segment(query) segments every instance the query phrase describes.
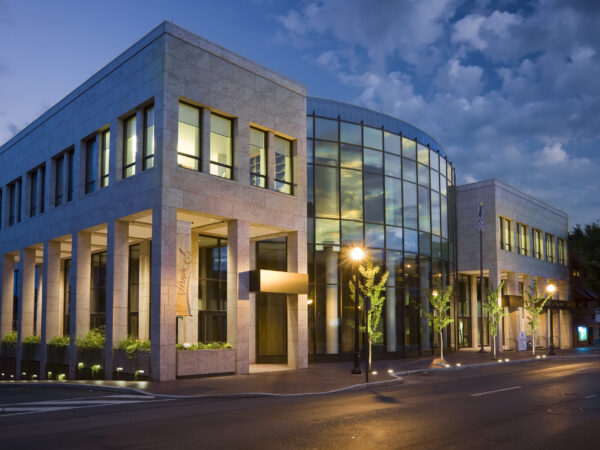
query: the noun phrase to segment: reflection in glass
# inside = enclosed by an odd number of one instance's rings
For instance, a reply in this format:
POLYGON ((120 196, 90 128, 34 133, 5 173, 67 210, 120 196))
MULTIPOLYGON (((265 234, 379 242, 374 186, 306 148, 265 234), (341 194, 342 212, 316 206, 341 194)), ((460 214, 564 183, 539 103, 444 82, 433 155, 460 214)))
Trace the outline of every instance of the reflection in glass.
POLYGON ((379 225, 367 223, 365 225, 365 243, 366 247, 373 248, 384 248, 384 229, 383 225, 379 225))
POLYGON ((393 154, 400 155, 400 136, 386 131, 384 131, 384 147, 385 151, 393 154))
POLYGON ((419 252, 424 255, 430 255, 431 253, 431 235, 428 233, 420 232, 419 235, 419 252))
POLYGON ((363 127, 364 137, 364 146, 376 149, 381 150, 383 149, 382 144, 382 131, 383 130, 365 126, 363 127))
POLYGON ((402 182, 398 179, 387 177, 385 179, 385 191, 386 223, 399 226, 402 226, 402 182))
POLYGON ((431 191, 431 206, 432 228, 432 234, 439 236, 441 233, 441 225, 440 212, 441 208, 440 201, 440 197, 438 193, 431 191))
POLYGON ((338 184, 338 169, 321 166, 315 166, 315 212, 317 217, 334 218, 339 218, 339 213, 338 209, 339 205, 338 184))
POLYGON ((418 157, 417 159, 420 164, 429 165, 429 148, 419 143, 417 143, 417 153, 418 157))
POLYGON ((125 120, 124 125, 125 130, 124 137, 124 145, 123 152, 124 150, 123 165, 123 178, 126 178, 135 174, 135 166, 137 150, 136 118, 134 114, 133 116, 125 120))
POLYGON ((250 128, 249 165, 250 163, 250 184, 255 186, 266 187, 266 134, 264 131, 254 128, 250 128))
POLYGON ((340 141, 346 143, 358 145, 360 146, 362 143, 361 125, 352 124, 345 122, 341 122, 340 137, 340 141))
POLYGON ((229 179, 232 179, 232 155, 233 151, 232 142, 232 120, 216 114, 211 113, 210 118, 210 174, 229 179))
POLYGON ((199 170, 200 152, 200 109, 180 102, 179 107, 178 138, 178 164, 179 166, 195 170, 199 170))
POLYGON ((357 245, 362 246, 363 240, 363 226, 362 222, 357 222, 342 220, 341 224, 342 234, 342 245, 357 245))
POLYGON ((316 118, 315 121, 315 139, 323 139, 333 141, 338 141, 338 120, 330 120, 326 119, 316 118))
POLYGON ((341 215, 343 219, 362 220, 363 204, 362 175, 361 171, 342 169, 340 170, 341 184, 341 215))
POLYGON ((439 184, 440 180, 439 174, 438 172, 431 169, 430 172, 430 177, 431 189, 434 191, 439 192, 440 190, 439 184))
POLYGON ((338 144, 336 143, 321 141, 317 140, 315 143, 315 162, 321 164, 336 166, 338 165, 338 144))
POLYGON ((429 169, 426 165, 418 164, 418 184, 422 186, 429 186, 429 169))
POLYGON ((342 167, 355 169, 362 170, 363 165, 362 160, 362 148, 357 146, 345 144, 341 144, 340 149, 340 164, 342 167))
POLYGON ((364 170, 379 173, 383 172, 383 152, 368 149, 364 148, 364 170))
POLYGON ((429 191, 426 187, 419 186, 419 190, 418 192, 419 196, 418 200, 419 204, 419 229, 422 231, 431 232, 431 227, 430 196, 429 191))
POLYGON ((403 232, 402 228, 398 227, 386 226, 386 248, 388 249, 397 250, 401 251, 402 249, 403 236, 403 232))
POLYGON ((378 223, 384 223, 384 206, 383 183, 383 178, 381 175, 377 175, 364 172, 364 204, 365 212, 364 210, 365 220, 378 223))
POLYGON ((317 218, 315 224, 315 242, 318 244, 324 244, 339 245, 340 241, 339 230, 339 221, 330 219, 321 219, 317 218))
POLYGON ((418 239, 418 232, 414 230, 406 229, 405 227, 404 232, 404 251, 409 252, 417 253, 419 248, 418 239))
POLYGON ((278 136, 275 136, 274 141, 275 171, 275 189, 276 191, 288 194, 293 194, 293 177, 292 154, 291 142, 278 136))
POLYGON ((433 150, 430 150, 430 167, 435 170, 439 170, 439 154, 433 150))
POLYGON ((404 200, 403 204, 404 214, 404 226, 417 229, 418 225, 417 193, 417 187, 414 183, 404 182, 403 185, 403 196, 404 200))
POLYGON ((413 160, 416 160, 417 155, 416 148, 416 141, 408 139, 403 137, 402 140, 402 156, 413 160))
POLYGON ((416 183, 417 181, 417 165, 414 161, 406 159, 403 158, 403 176, 405 180, 410 181, 416 183))
POLYGON ((401 163, 401 159, 399 156, 393 155, 386 153, 385 156, 385 174, 391 176, 400 178, 402 170, 401 163))

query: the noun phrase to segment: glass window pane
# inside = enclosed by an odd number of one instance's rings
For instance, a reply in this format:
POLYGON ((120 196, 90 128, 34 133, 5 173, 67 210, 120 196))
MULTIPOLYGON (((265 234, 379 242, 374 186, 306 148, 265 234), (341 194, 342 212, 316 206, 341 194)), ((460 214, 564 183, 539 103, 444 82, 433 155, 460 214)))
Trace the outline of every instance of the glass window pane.
POLYGON ((385 174, 388 175, 400 178, 401 176, 401 157, 397 156, 386 153, 385 156, 385 174))
POLYGON ((200 137, 199 128, 190 125, 179 121, 178 128, 178 153, 187 155, 192 156, 199 157, 200 137))
POLYGON ((276 136, 274 140, 275 154, 275 190, 288 194, 292 194, 293 178, 292 158, 291 147, 291 142, 285 139, 276 136))
POLYGON ((145 116, 144 143, 144 162, 143 166, 145 170, 153 167, 153 158, 155 150, 154 118, 154 108, 155 107, 151 106, 144 111, 145 116))
POLYGON ((416 160, 416 141, 402 137, 402 156, 414 160, 416 160))
POLYGON ((385 270, 389 272, 387 286, 401 286, 403 282, 403 260, 401 252, 396 252, 386 251, 386 266, 385 270))
POLYGON ((404 229, 404 248, 405 252, 411 252, 418 253, 418 232, 414 230, 404 229))
POLYGON ((125 121, 125 137, 124 162, 123 166, 126 167, 132 165, 133 166, 126 169, 125 177, 135 174, 135 166, 137 146, 136 123, 136 116, 132 116, 132 117, 125 121))
POLYGON ((326 142, 317 140, 315 143, 315 162, 320 164, 333 165, 338 165, 338 143, 326 142))
POLYGON ((367 223, 365 225, 365 246, 369 248, 384 248, 384 229, 383 225, 379 225, 367 223))
POLYGON ((360 125, 352 124, 344 122, 341 122, 340 127, 340 141, 346 143, 360 145, 362 144, 361 127, 360 125))
POLYGON ((307 159, 307 163, 313 163, 314 161, 313 157, 314 151, 314 140, 312 139, 307 139, 306 145, 307 159))
POLYGON ((250 183, 255 186, 266 187, 265 179, 266 173, 266 132, 254 128, 250 128, 249 164, 250 174, 250 183))
POLYGON ((407 159, 403 159, 403 176, 405 180, 410 181, 416 183, 417 181, 417 165, 414 161, 407 159))
POLYGON ((338 120, 330 120, 326 119, 316 118, 315 121, 315 139, 323 139, 333 141, 338 141, 338 120))
POLYGON ((109 165, 110 145, 110 131, 108 130, 102 133, 102 142, 101 165, 101 175, 100 186, 104 187, 108 186, 109 165))
POLYGON ((402 245, 403 237, 402 228, 397 227, 393 227, 387 226, 386 229, 386 248, 396 250, 402 250, 402 245))
POLYGON ((448 237, 448 219, 447 198, 445 197, 441 197, 441 235, 444 237, 448 237))
POLYGON ((431 225, 430 198, 429 189, 420 186, 418 192, 419 196, 418 200, 419 204, 419 229, 422 231, 431 232, 431 225))
POLYGON ((364 170, 373 172, 382 173, 383 171, 383 153, 378 151, 368 149, 364 148, 364 170))
POLYGON ((404 200, 403 204, 404 212, 404 226, 407 227, 416 229, 418 225, 417 200, 417 187, 414 183, 404 182, 403 185, 403 196, 404 200))
POLYGON ((441 238, 438 236, 432 236, 431 243, 432 256, 437 258, 441 258, 442 256, 442 249, 441 238))
POLYGON ((326 244, 339 245, 339 220, 323 219, 315 219, 315 240, 317 244, 326 244))
POLYGON ((426 165, 418 164, 418 171, 419 185, 425 186, 429 186, 429 169, 426 165))
POLYGON ((429 165, 429 148, 419 143, 417 143, 418 162, 422 164, 429 165))
POLYGON ((440 188, 439 184, 440 180, 439 174, 438 172, 433 170, 434 169, 430 169, 430 177, 431 189, 437 192, 439 192, 440 188))
POLYGON ((308 138, 312 138, 313 134, 313 117, 307 117, 306 127, 307 129, 307 136, 308 138))
POLYGON ((210 174, 213 175, 225 178, 231 179, 231 168, 222 166, 215 164, 211 163, 210 166, 210 174))
POLYGON ((338 209, 339 204, 338 185, 338 170, 334 168, 319 166, 315 166, 315 212, 317 217, 336 218, 340 217, 338 209))
POLYGON ((376 149, 383 150, 382 141, 382 131, 383 130, 365 126, 363 127, 364 135, 364 147, 370 147, 376 149))
POLYGON ((342 167, 355 169, 362 170, 362 148, 357 146, 345 144, 341 144, 340 149, 340 158, 341 160, 340 164, 342 167))
POLYGON ((440 202, 440 197, 438 193, 431 191, 431 204, 432 226, 432 234, 439 236, 441 233, 441 224, 440 211, 441 207, 440 202))
POLYGON ((365 220, 367 221, 379 223, 383 223, 384 219, 384 206, 383 183, 383 176, 368 173, 364 173, 364 204, 365 212, 364 210, 365 220))
POLYGON ((430 167, 435 170, 439 170, 439 154, 433 150, 430 150, 430 167))
POLYGON ((95 138, 90 140, 86 142, 86 160, 85 183, 85 193, 89 193, 95 191, 96 187, 97 161, 98 161, 97 145, 97 141, 95 138))
POLYGON ((211 164, 210 173, 225 178, 231 178, 232 156, 232 120, 215 114, 211 114, 210 121, 210 160, 211 164))
POLYGON ((444 176, 448 175, 447 174, 447 170, 446 172, 447 167, 445 159, 442 156, 440 159, 440 173, 444 176))
POLYGON ((199 170, 200 144, 200 109, 180 102, 179 107, 178 138, 178 165, 187 168, 194 170, 199 170))
POLYGON ((431 253, 431 235, 428 233, 420 232, 419 235, 419 252, 422 254, 426 255, 430 255, 431 253))
POLYGON ((402 182, 398 179, 386 177, 385 180, 385 190, 386 188, 385 196, 386 218, 386 223, 399 226, 402 226, 402 209, 403 205, 402 198, 402 182))
POLYGON ((341 169, 340 171, 341 183, 341 217, 345 219, 362 220, 363 214, 363 206, 362 201, 363 197, 362 186, 362 174, 360 171, 341 169))
POLYGON ((441 177, 440 180, 440 193, 444 196, 448 195, 447 194, 447 180, 445 177, 441 177))
POLYGON ((363 226, 362 222, 358 222, 348 221, 342 220, 341 224, 342 234, 342 245, 362 245, 363 239, 363 226))
POLYGON ((400 155, 400 136, 386 131, 384 131, 384 145, 385 151, 398 155, 400 155))

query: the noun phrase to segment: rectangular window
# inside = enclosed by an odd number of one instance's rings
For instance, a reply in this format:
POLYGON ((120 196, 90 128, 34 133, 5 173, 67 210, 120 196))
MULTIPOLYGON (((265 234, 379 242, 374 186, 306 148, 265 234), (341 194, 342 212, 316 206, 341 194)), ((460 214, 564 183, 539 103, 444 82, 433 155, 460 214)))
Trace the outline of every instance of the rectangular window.
POLYGON ((73 165, 74 151, 70 150, 67 154, 67 201, 71 201, 73 198, 74 178, 73 165))
POLYGON ((107 130, 101 133, 101 143, 102 149, 101 154, 100 169, 100 188, 108 186, 109 182, 109 166, 110 144, 110 130, 107 130))
POLYGON ((20 178, 8 186, 9 192, 9 226, 13 225, 21 221, 21 180, 20 178))
POLYGON ((567 265, 567 251, 566 242, 564 239, 558 238, 557 237, 558 257, 558 263, 562 265, 567 265))
POLYGON ((511 219, 503 218, 505 217, 500 217, 500 248, 508 251, 512 251, 513 241, 513 223, 511 219))
POLYGON ((90 328, 97 328, 105 325, 106 299, 106 271, 107 253, 105 252, 95 253, 91 255, 91 267, 90 290, 90 328))
POLYGON ((144 138, 143 153, 143 171, 154 167, 155 140, 154 129, 155 120, 154 117, 154 106, 150 106, 144 110, 144 133, 143 140, 144 138))
POLYGON ((42 165, 39 169, 40 194, 39 205, 39 210, 42 214, 45 210, 45 195, 46 173, 46 169, 45 165, 42 165))
POLYGON ((140 244, 133 244, 129 248, 128 295, 128 335, 138 337, 139 335, 139 307, 140 263, 140 244))
POLYGON ((197 243, 198 251, 198 340, 205 343, 214 342, 226 342, 227 338, 227 240, 203 235, 199 235, 197 243))
POLYGON ((293 176, 292 157, 291 142, 285 139, 276 136, 274 140, 275 154, 275 190, 288 194, 293 194, 293 176))
POLYGON ((529 256, 530 252, 530 247, 529 228, 528 226, 517 222, 517 247, 518 253, 522 255, 529 256))
POLYGON ((263 187, 267 187, 266 178, 266 169, 267 165, 266 158, 266 132, 254 128, 250 128, 250 184, 256 186, 263 187))
POLYGON ((85 193, 87 194, 96 191, 96 178, 98 171, 97 172, 98 152, 97 140, 95 137, 86 142, 85 177, 85 193))
POLYGON ((216 114, 211 113, 210 122, 210 174, 229 179, 232 178, 233 145, 232 132, 232 120, 216 114))
POLYGON ((178 166, 194 170, 200 170, 200 142, 201 131, 200 127, 201 109, 179 102, 179 109, 178 138, 178 166))
POLYGON ((554 236, 548 233, 545 234, 546 252, 546 260, 550 262, 555 262, 555 255, 554 240, 554 236))
POLYGON ((532 229, 533 239, 533 257, 537 259, 543 259, 542 234, 541 230, 537 229, 532 229))
POLYGON ((137 123, 136 116, 134 115, 124 121, 124 134, 123 157, 123 178, 127 178, 131 176, 135 175, 135 167, 137 151, 137 123))
POLYGON ((38 173, 37 169, 29 173, 30 203, 29 207, 30 213, 30 217, 34 217, 37 213, 38 193, 38 173))

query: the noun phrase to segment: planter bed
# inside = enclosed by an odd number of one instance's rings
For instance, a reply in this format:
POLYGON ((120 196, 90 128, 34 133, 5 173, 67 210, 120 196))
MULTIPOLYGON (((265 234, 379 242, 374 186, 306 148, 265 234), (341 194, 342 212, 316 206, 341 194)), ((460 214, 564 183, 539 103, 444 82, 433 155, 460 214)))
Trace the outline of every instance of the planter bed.
POLYGON ((177 377, 189 377, 206 375, 229 374, 235 373, 235 349, 228 348, 226 349, 186 350, 177 350, 177 377))

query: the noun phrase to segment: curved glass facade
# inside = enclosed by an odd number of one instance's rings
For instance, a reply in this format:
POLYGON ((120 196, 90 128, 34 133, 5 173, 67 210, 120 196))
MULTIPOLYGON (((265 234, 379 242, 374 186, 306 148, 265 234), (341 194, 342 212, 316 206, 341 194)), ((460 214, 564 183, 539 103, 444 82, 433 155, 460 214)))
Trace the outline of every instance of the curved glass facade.
MULTIPOLYGON (((351 105, 323 99, 307 98, 308 221, 308 245, 310 290, 309 301, 309 353, 317 360, 329 355, 350 354, 354 347, 354 305, 350 298, 348 283, 352 275, 352 266, 348 257, 348 249, 356 245, 364 246, 374 262, 389 271, 383 315, 381 322, 383 341, 373 345, 374 351, 396 357, 430 352, 439 343, 415 303, 426 304, 428 291, 434 284, 455 284, 455 231, 454 170, 438 143, 424 132, 398 119, 351 105)), ((451 343, 453 330, 449 330, 445 338, 451 343)))

